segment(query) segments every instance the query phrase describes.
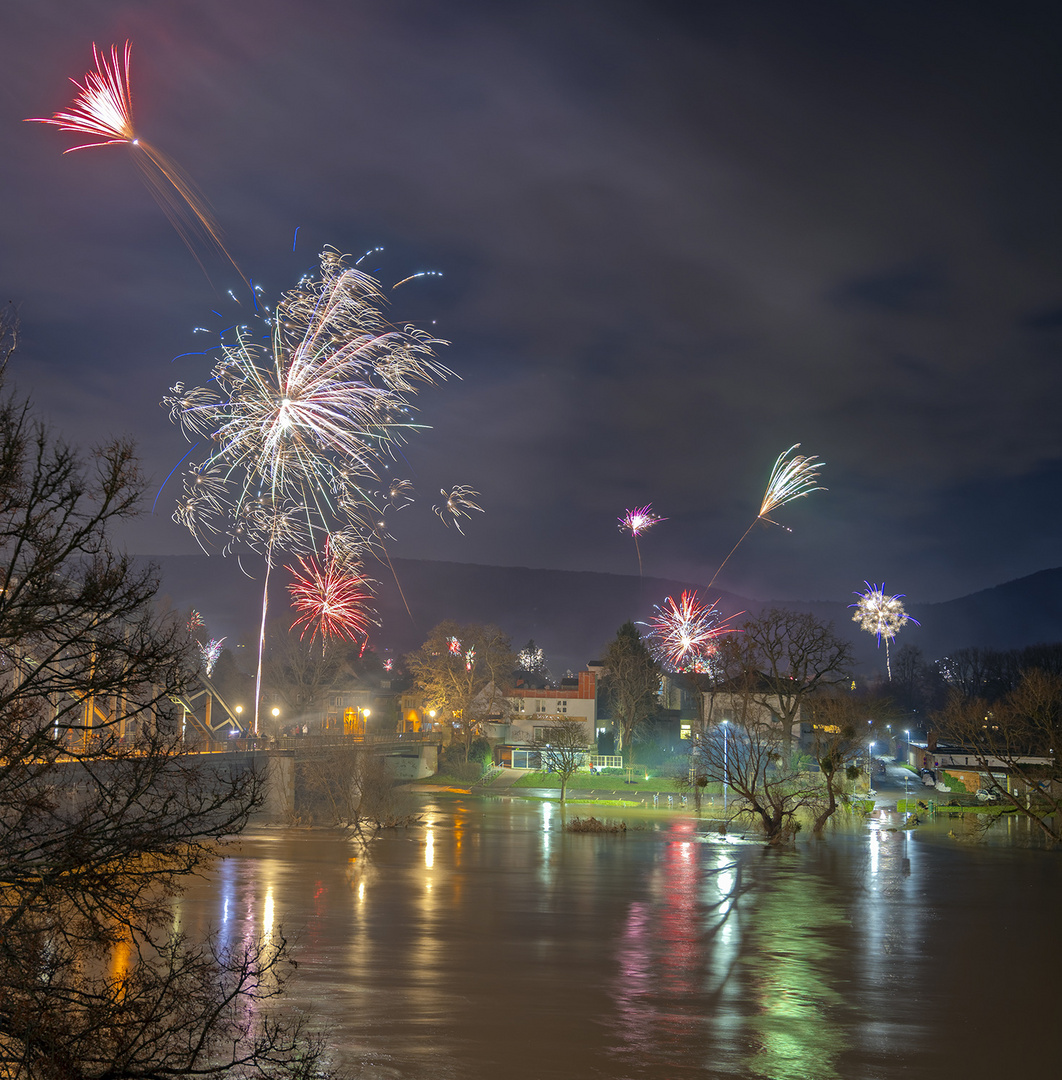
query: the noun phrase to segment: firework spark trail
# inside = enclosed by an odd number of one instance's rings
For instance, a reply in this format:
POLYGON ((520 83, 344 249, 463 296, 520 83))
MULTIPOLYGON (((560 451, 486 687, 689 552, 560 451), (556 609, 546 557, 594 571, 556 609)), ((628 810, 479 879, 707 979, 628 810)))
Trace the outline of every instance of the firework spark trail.
POLYGON ((208 238, 242 276, 242 272, 222 243, 219 228, 207 208, 204 198, 181 168, 160 150, 137 136, 134 128, 130 77, 131 43, 126 41, 123 53, 113 44, 109 55, 92 44, 95 70, 86 73, 83 83, 70 79, 78 91, 69 110, 57 112, 51 118, 27 118, 27 122, 38 122, 54 126, 63 131, 93 137, 93 141, 68 148, 65 152, 126 143, 133 153, 133 160, 153 196, 200 266, 206 272, 193 243, 199 237, 208 238))
POLYGON ((433 511, 447 527, 451 521, 457 531, 463 535, 463 531, 460 524, 461 518, 471 518, 470 511, 483 512, 482 508, 472 500, 479 496, 479 492, 466 485, 458 485, 449 492, 444 489, 440 489, 440 493, 444 500, 440 505, 434 506, 433 511))
POLYGON ((291 629, 301 625, 300 641, 309 630, 311 644, 320 634, 323 647, 329 639, 361 640, 363 649, 368 640, 369 615, 368 606, 372 599, 370 584, 357 567, 344 562, 333 551, 326 540, 324 555, 320 561, 313 557, 298 557, 299 570, 292 566, 285 567, 293 575, 288 589, 299 616, 292 624, 291 629))
POLYGON ((640 535, 656 524, 667 519, 653 514, 651 504, 641 508, 626 510, 624 516, 618 519, 620 531, 630 532, 634 540, 638 559, 640 578, 642 574, 642 561, 638 539, 640 535))
POLYGON ((708 671, 717 638, 734 631, 731 622, 738 614, 724 617, 716 604, 703 604, 697 597, 696 592, 684 591, 678 603, 669 595, 662 605, 654 605, 655 614, 649 623, 653 651, 664 665, 674 671, 708 671))
POLYGON ((824 464, 815 456, 796 455, 789 457, 802 444, 796 443, 777 457, 773 467, 759 512, 717 569, 707 587, 711 588, 722 569, 756 524, 761 521, 778 525, 770 516, 773 511, 799 498, 828 489, 818 484, 818 471, 824 464))
POLYGON ((859 623, 862 630, 876 634, 879 649, 884 637, 886 649, 886 664, 888 678, 891 682, 891 665, 888 645, 908 622, 920 625, 918 621, 906 613, 902 601, 904 594, 888 595, 884 593, 884 584, 877 586, 865 581, 865 592, 854 591, 854 595, 858 596, 860 600, 848 607, 856 609, 852 620, 859 623))
MULTIPOLYGON (((440 382, 451 373, 435 359, 435 347, 446 343, 410 326, 394 327, 383 316, 384 295, 374 278, 345 264, 343 256, 329 247, 321 255, 319 276, 307 276, 282 296, 274 313, 264 306, 257 314, 262 327, 234 326, 222 340, 210 387, 189 389, 178 383, 162 403, 189 438, 198 433, 209 447, 207 458, 190 466, 174 519, 188 528, 204 548, 224 533, 226 555, 250 548, 264 556, 265 567, 255 710, 257 732, 269 580, 276 551, 288 550, 300 555, 320 551, 330 535, 348 560, 382 544, 379 481, 385 462, 410 433, 424 427, 409 420, 411 398, 418 384, 440 382)), ((400 485, 395 498, 409 493, 400 485)))

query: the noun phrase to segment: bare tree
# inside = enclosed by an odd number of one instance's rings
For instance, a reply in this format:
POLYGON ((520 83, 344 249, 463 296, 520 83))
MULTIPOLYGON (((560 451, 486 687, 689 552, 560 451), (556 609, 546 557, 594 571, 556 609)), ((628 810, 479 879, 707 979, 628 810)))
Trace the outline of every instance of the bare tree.
POLYGON ((345 826, 362 835, 409 822, 414 817, 409 802, 401 797, 384 759, 364 745, 331 746, 300 758, 297 763, 305 798, 304 811, 299 815, 302 820, 312 819, 322 824, 345 826))
POLYGON ((0 407, 0 1072, 29 1080, 145 1080, 149 1077, 298 1076, 317 1069, 321 1052, 297 1020, 288 1022, 268 1004, 281 985, 286 952, 282 940, 228 952, 174 934, 171 901, 185 877, 209 865, 220 840, 241 828, 260 798, 257 774, 185 752, 171 699, 186 687, 188 638, 183 626, 154 614, 155 574, 112 549, 108 529, 134 514, 141 484, 130 444, 117 440, 85 456, 53 437, 23 404, 6 397, 0 407), (131 958, 123 976, 110 975, 107 962, 118 941, 126 943, 131 958))
POLYGON ((935 715, 940 739, 960 745, 963 753, 975 760, 985 789, 993 792, 1005 803, 1032 821, 1053 844, 1062 841, 1062 768, 1059 764, 1059 748, 1062 741, 1062 676, 1033 669, 1025 672, 1015 689, 991 705, 982 698, 953 695, 945 709, 935 715))
POLYGON ((940 664, 946 682, 964 698, 983 697, 990 694, 990 687, 994 668, 993 651, 985 648, 972 647, 958 650, 943 659, 940 664))
POLYGON ((824 623, 811 614, 779 609, 773 609, 745 623, 740 634, 729 637, 722 653, 727 675, 742 682, 741 693, 757 704, 761 710, 775 716, 782 733, 779 744, 784 760, 789 761, 793 725, 799 718, 801 707, 816 693, 841 685, 850 680, 853 663, 850 644, 836 635, 832 623, 824 623))
POLYGON ((486 719, 508 715, 509 703, 506 695, 511 686, 517 662, 509 639, 497 626, 473 624, 463 626, 449 619, 436 626, 420 649, 406 657, 417 689, 424 697, 425 707, 434 710, 462 740, 466 764, 474 737, 486 719))
POLYGON ((567 784, 586 759, 588 750, 585 725, 581 720, 559 719, 536 731, 535 744, 540 752, 543 772, 556 774, 560 780, 560 802, 565 802, 567 784))
POLYGON ((808 720, 811 726, 810 753, 820 768, 821 790, 814 811, 813 833, 821 834, 839 806, 848 802, 848 784, 858 776, 858 768, 855 763, 866 747, 864 718, 866 713, 866 705, 848 693, 840 693, 816 696, 810 703, 808 720))
POLYGON ((365 668, 356 643, 340 640, 310 642, 302 639, 298 633, 278 626, 270 632, 266 659, 263 670, 263 680, 269 694, 283 702, 285 717, 290 720, 306 718, 318 721, 323 716, 328 695, 339 687, 358 682, 365 668))
POLYGON ((725 727, 718 723, 693 736, 691 748, 691 773, 708 781, 722 784, 731 798, 727 811, 731 818, 749 817, 760 827, 768 844, 779 845, 791 841, 800 827, 799 816, 818 796, 818 787, 808 776, 791 768, 782 747, 782 735, 776 724, 766 719, 750 693, 738 699, 741 703, 725 727))
POLYGON ((619 748, 627 757, 628 764, 633 764, 633 744, 636 728, 652 714, 656 707, 656 697, 660 684, 661 668, 643 641, 634 622, 628 621, 619 630, 616 637, 607 647, 603 660, 605 668, 605 689, 612 707, 619 730, 619 748))

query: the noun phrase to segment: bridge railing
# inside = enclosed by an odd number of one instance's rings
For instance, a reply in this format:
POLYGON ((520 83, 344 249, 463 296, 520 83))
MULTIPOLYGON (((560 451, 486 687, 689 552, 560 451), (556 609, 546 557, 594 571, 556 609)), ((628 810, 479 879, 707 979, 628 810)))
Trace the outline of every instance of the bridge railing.
POLYGON ((231 737, 219 739, 208 739, 202 736, 187 740, 188 750, 204 753, 212 753, 255 750, 311 750, 323 748, 363 745, 372 746, 407 744, 416 745, 441 741, 442 735, 437 732, 391 732, 362 735, 330 733, 277 737, 231 737))

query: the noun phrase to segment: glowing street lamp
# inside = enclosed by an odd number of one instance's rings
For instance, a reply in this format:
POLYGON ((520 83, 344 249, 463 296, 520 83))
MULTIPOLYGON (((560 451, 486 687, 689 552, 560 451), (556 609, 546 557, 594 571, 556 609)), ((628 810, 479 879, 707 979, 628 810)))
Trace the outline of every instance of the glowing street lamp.
POLYGON ((727 814, 727 800, 728 774, 728 720, 724 718, 721 722, 723 728, 724 740, 724 769, 723 788, 724 810, 724 819, 727 814))
MULTIPOLYGON (((910 733, 909 729, 905 729, 905 736, 906 740, 905 747, 905 766, 910 766, 910 733)), ((909 798, 908 784, 910 772, 909 768, 905 767, 904 771, 905 779, 905 803, 909 798)))
POLYGON ((873 789, 873 753, 875 742, 871 741, 869 744, 868 755, 868 796, 873 789))

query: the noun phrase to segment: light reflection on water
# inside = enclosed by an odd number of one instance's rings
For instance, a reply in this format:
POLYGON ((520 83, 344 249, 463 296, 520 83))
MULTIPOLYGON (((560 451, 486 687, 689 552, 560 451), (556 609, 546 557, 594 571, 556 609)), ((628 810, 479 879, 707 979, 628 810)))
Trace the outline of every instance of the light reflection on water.
POLYGON ((379 838, 366 853, 347 837, 321 831, 268 831, 244 837, 238 853, 179 902, 175 916, 190 934, 214 925, 230 943, 278 928, 297 939, 299 967, 293 1004, 313 1008, 333 1029, 345 1064, 355 1077, 461 1078, 586 1077, 766 1077, 774 1080, 983 1076, 990 1065, 1007 1075, 1008 1043, 985 1035, 1010 1020, 1021 1027, 1025 1063, 1049 1052, 1053 998, 1032 980, 1009 980, 1006 998, 969 992, 1003 959, 1012 970, 1053 971, 1062 957, 1053 913, 1062 873, 1055 853, 966 845, 947 836, 947 826, 910 835, 885 822, 782 853, 722 839, 694 818, 630 815, 624 836, 566 834, 558 805, 464 799, 426 803, 421 826, 379 838))

